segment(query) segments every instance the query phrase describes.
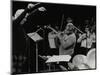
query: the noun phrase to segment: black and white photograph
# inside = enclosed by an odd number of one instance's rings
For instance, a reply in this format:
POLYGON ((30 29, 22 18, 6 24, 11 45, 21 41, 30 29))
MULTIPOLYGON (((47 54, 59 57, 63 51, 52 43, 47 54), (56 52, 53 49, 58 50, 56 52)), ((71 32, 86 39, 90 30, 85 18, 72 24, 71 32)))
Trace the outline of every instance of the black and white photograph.
POLYGON ((12 39, 11 48, 12 48, 11 53, 11 74, 14 75, 22 74, 39 73, 59 72, 77 71, 90 70, 96 70, 97 67, 96 62, 96 6, 94 5, 82 5, 62 3, 56 3, 29 1, 12 0, 11 3, 11 41, 12 39))

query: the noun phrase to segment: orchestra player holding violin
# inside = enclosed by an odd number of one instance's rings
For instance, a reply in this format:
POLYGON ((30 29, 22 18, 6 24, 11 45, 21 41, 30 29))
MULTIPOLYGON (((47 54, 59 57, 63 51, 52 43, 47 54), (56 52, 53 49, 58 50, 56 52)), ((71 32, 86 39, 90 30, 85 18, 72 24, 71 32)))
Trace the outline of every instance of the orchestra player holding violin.
POLYGON ((94 47, 95 48, 94 44, 96 39, 95 34, 95 32, 92 32, 92 28, 91 31, 89 27, 86 27, 85 29, 85 33, 81 35, 80 36, 77 41, 79 43, 81 43, 81 48, 80 46, 79 54, 83 54, 86 55, 89 50, 94 47))
MULTIPOLYGON (((70 23, 67 23, 65 28, 63 32, 59 31, 57 31, 51 27, 49 26, 47 27, 53 31, 54 32, 50 32, 48 36, 50 38, 57 38, 60 39, 55 42, 59 41, 60 45, 59 43, 59 55, 68 55, 73 56, 74 52, 74 48, 76 43, 76 36, 75 36, 73 24, 69 22, 70 23)), ((59 63, 59 68, 62 70, 67 70, 67 66, 68 67, 66 63, 62 62, 59 63), (66 67, 65 68, 65 66, 66 66, 66 67)), ((52 45, 54 44, 50 44, 52 45)), ((51 46, 53 47, 55 46, 51 46)))
POLYGON ((51 38, 56 38, 54 37, 58 38, 60 43, 59 48, 59 55, 71 55, 72 56, 74 52, 74 49, 76 41, 76 37, 74 32, 74 28, 72 23, 68 23, 66 26, 64 31, 63 32, 59 31, 57 31, 49 26, 47 27, 49 28, 54 31, 52 32, 50 32, 48 36, 49 38, 53 37, 51 38), (53 34, 53 32, 54 32, 54 33, 53 34))
POLYGON ((60 35, 59 37, 60 41, 61 45, 60 43, 59 51, 59 55, 73 55, 74 51, 74 49, 76 41, 76 37, 74 32, 72 31, 74 31, 73 24, 72 23, 68 23, 66 26, 66 27, 64 31, 63 36, 60 35))

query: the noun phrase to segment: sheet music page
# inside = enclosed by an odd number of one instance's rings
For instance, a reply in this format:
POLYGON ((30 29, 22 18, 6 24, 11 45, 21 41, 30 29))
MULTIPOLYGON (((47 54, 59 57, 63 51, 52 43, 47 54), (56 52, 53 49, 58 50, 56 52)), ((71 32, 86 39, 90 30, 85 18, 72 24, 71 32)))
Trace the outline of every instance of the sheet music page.
POLYGON ((27 34, 30 38, 36 42, 36 41, 44 39, 38 34, 39 33, 34 32, 32 33, 27 34))
POLYGON ((57 56, 55 55, 53 56, 46 61, 46 63, 55 62, 64 62, 62 61, 68 62, 71 58, 71 56, 69 55, 61 55, 57 56))

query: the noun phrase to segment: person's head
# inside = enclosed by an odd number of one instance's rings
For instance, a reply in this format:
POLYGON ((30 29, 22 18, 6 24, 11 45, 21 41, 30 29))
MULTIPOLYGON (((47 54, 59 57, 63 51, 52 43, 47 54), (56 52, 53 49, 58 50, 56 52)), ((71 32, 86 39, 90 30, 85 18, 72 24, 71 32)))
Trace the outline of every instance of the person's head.
POLYGON ((68 23, 65 28, 65 33, 73 33, 74 27, 72 23, 68 23))
POLYGON ((57 27, 56 25, 55 28, 58 32, 59 28, 58 25, 57 27))
POLYGON ((69 16, 66 21, 68 22, 66 23, 71 23, 72 21, 72 20, 69 16))
POLYGON ((88 25, 85 26, 85 31, 86 33, 90 32, 90 26, 88 25))
POLYGON ((84 23, 87 25, 89 25, 89 20, 87 18, 84 23))
POLYGON ((90 36, 90 28, 89 27, 85 27, 85 33, 88 35, 86 36, 90 36))
POLYGON ((89 33, 89 28, 87 26, 85 29, 86 34, 88 31, 89 33))

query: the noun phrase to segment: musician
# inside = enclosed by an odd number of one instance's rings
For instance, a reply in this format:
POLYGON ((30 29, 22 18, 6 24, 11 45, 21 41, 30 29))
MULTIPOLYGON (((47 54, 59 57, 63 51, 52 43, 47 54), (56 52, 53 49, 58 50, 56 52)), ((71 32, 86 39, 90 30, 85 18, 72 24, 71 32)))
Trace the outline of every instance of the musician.
POLYGON ((59 55, 73 55, 74 51, 74 49, 76 41, 76 37, 74 32, 73 31, 74 27, 73 29, 73 24, 72 23, 68 23, 66 26, 65 30, 64 31, 63 35, 60 34, 59 38, 60 40, 60 44, 61 42, 59 49, 59 55))
POLYGON ((59 40, 57 36, 59 29, 59 28, 60 27, 56 26, 53 28, 55 29, 51 28, 52 32, 51 30, 48 34, 48 39, 50 48, 49 55, 50 53, 51 52, 51 55, 58 55, 59 53, 59 40), (52 50, 53 51, 51 51, 51 50, 52 50))
MULTIPOLYGON (((68 23, 66 26, 65 30, 62 32, 59 31, 57 35, 58 38, 60 43, 59 48, 59 55, 69 55, 73 56, 74 52, 74 49, 76 41, 76 37, 74 31, 73 33, 74 28, 72 23, 68 23)), ((68 69, 68 67, 67 63, 63 62, 60 62, 58 67, 60 70, 64 70, 64 71, 68 69)))
POLYGON ((81 44, 80 51, 79 49, 79 54, 83 54, 86 55, 88 51, 92 48, 92 43, 96 41, 92 41, 94 40, 93 39, 95 40, 95 34, 90 32, 90 28, 89 27, 85 27, 85 33, 81 35, 80 36, 77 41, 77 42, 81 44))

